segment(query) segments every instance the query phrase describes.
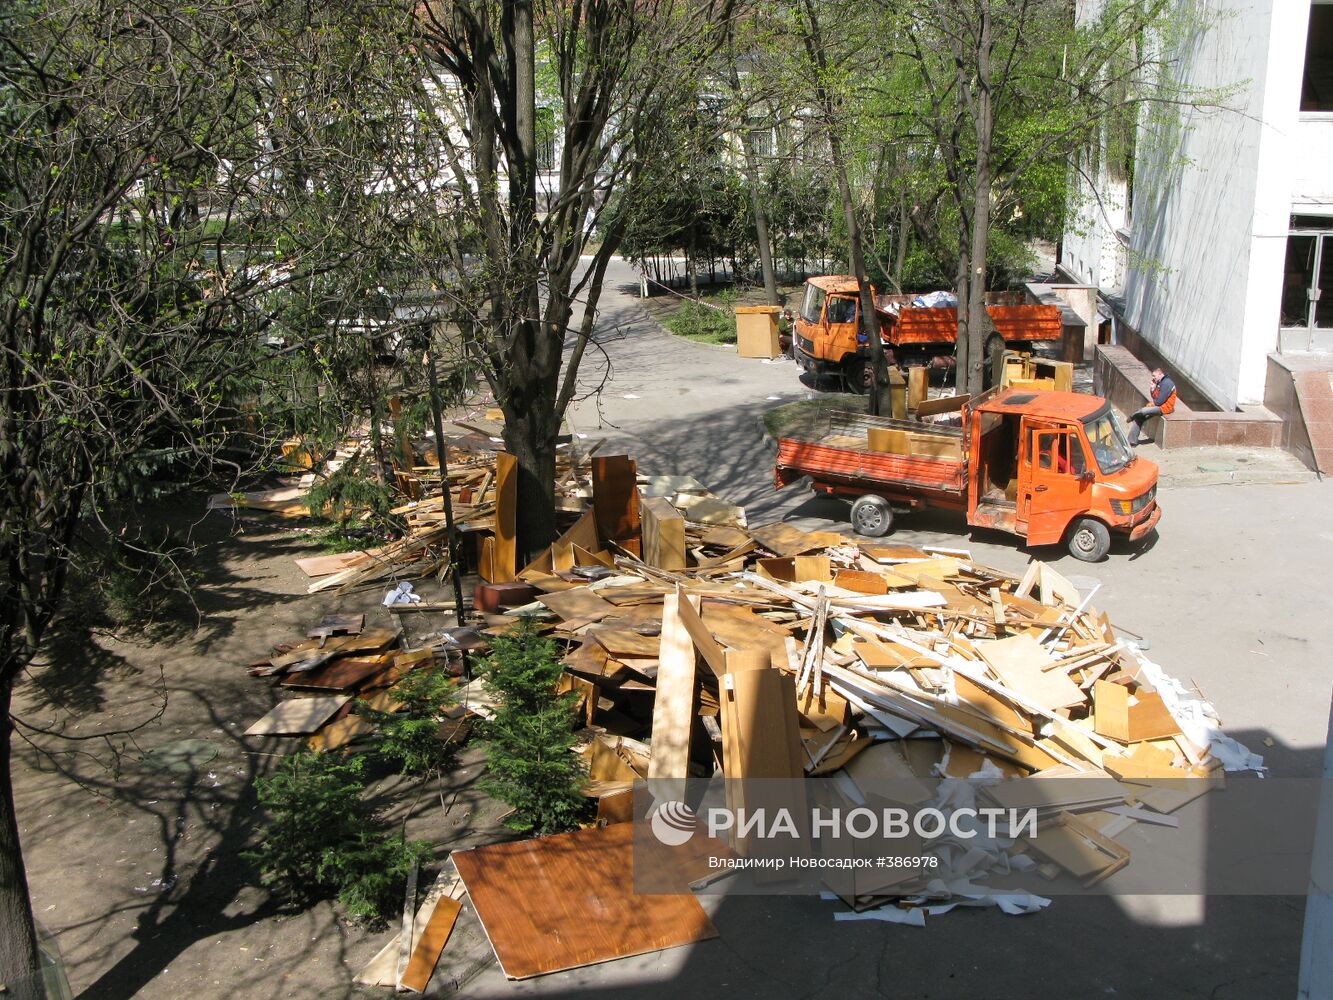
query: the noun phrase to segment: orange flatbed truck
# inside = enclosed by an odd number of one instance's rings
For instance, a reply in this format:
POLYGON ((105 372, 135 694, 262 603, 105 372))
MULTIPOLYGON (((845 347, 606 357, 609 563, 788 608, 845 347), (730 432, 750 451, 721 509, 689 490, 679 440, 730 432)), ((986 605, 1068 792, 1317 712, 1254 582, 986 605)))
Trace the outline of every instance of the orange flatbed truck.
MULTIPOLYGON (((802 430, 780 437, 774 477, 779 489, 807 476, 816 492, 855 498, 849 518, 856 533, 877 538, 890 532, 896 514, 929 507, 963 511, 969 525, 1014 533, 1033 546, 1064 543, 1073 557, 1093 563, 1107 556, 1113 536, 1137 542, 1154 530, 1162 514, 1156 499, 1158 469, 1154 462, 1136 456, 1105 399, 1083 393, 990 390, 974 399, 956 396, 959 427, 828 410, 819 411, 802 430)), ((937 413, 950 402, 931 401, 937 413)))
MULTIPOLYGON (((862 392, 866 383, 865 370, 869 352, 859 325, 859 287, 854 276, 818 276, 808 279, 794 325, 793 352, 800 366, 812 374, 840 376, 851 391, 862 392)), ((956 308, 912 306, 913 295, 874 295, 878 327, 889 364, 904 367, 917 364, 940 368, 953 367, 958 320, 956 308)), ((988 357, 1006 349, 1046 351, 1056 357, 1063 353, 1064 326, 1059 306, 1023 302, 1018 294, 996 293, 986 307, 995 331, 984 346, 988 357)))

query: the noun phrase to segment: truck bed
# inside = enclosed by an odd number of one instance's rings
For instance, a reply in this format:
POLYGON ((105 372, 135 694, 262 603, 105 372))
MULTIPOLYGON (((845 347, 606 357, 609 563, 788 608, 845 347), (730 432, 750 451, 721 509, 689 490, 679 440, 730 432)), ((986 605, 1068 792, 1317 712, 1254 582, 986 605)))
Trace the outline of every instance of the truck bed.
POLYGON ((849 493, 860 492, 907 497, 926 493, 935 501, 961 500, 967 483, 962 429, 825 409, 779 439, 775 476, 779 488, 807 475, 824 491, 849 493))
MULTIPOLYGON (((886 336, 895 345, 952 343, 956 340, 958 317, 956 308, 948 307, 929 308, 898 304, 896 311, 881 307, 880 311, 887 325, 886 336)), ((997 332, 1008 342, 1060 341, 1063 335, 1063 323, 1059 307, 1055 305, 996 303, 986 307, 997 332)))

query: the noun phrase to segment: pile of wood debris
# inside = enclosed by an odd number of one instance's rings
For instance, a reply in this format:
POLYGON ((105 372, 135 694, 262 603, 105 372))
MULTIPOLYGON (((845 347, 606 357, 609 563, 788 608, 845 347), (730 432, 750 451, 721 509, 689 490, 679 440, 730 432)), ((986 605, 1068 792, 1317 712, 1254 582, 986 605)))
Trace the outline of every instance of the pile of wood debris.
MULTIPOLYGON (((1263 764, 1220 733, 1212 708, 1144 657, 1134 635, 1114 626, 1071 582, 1035 560, 1021 577, 976 564, 966 552, 886 544, 781 524, 748 527, 744 512, 682 477, 640 477, 632 459, 616 455, 562 463, 562 508, 572 522, 557 541, 522 570, 514 564, 513 462, 504 454, 449 471, 461 521, 478 536, 476 605, 486 608, 482 636, 531 618, 564 647, 565 685, 580 695, 589 795, 597 800, 598 825, 560 837, 457 853, 458 870, 507 974, 519 978, 702 939, 716 933, 701 910, 664 907, 658 925, 641 897, 633 897, 644 935, 594 937, 572 950, 550 935, 514 933, 516 916, 496 873, 509 870, 525 879, 524 926, 539 927, 544 906, 566 926, 604 926, 590 916, 634 894, 629 881, 572 877, 568 868, 587 852, 627 852, 634 781, 697 778, 794 778, 836 775, 867 788, 887 779, 921 781, 926 800, 955 778, 989 804, 1039 807, 1038 832, 1004 844, 1009 856, 1030 856, 1029 870, 1094 884, 1130 863, 1129 850, 1115 838, 1134 823, 1174 826, 1173 812, 1221 782, 1222 771, 1263 764)), ((907 922, 985 873, 973 856, 941 847, 946 874, 881 873, 832 886, 855 912, 888 905, 907 922)), ((324 577, 330 587, 417 572, 426 562, 396 554, 426 549, 438 526, 439 497, 416 500, 407 510, 417 545, 371 554, 324 577)), ((267 661, 290 671, 323 655, 307 644, 267 661)), ((373 630, 344 652, 389 658, 392 670, 411 665, 375 646, 373 630)), ((487 715, 485 685, 474 679, 461 688, 470 712, 487 715)))

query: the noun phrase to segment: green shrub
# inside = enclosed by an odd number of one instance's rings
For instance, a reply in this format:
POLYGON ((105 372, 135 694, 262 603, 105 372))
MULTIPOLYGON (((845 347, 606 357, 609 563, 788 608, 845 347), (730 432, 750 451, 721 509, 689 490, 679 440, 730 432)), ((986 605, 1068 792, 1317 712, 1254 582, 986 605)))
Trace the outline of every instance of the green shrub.
POLYGON ((257 778, 255 784, 259 802, 269 815, 261 842, 244 856, 259 867, 263 881, 303 901, 335 895, 352 918, 367 921, 380 921, 401 905, 403 887, 411 866, 429 855, 429 845, 423 842, 406 842, 401 834, 392 834, 377 818, 372 807, 363 799, 365 757, 348 758, 305 752, 282 761, 272 775, 257 778))
POLYGON ((359 700, 354 710, 377 726, 379 734, 375 754, 404 774, 440 774, 453 764, 454 746, 438 737, 447 709, 456 702, 456 688, 443 663, 420 667, 407 673, 394 689, 394 698, 402 710, 393 713, 379 711, 359 700))
POLYGON ((326 478, 317 481, 307 493, 306 504, 312 516, 329 520, 333 526, 325 543, 334 548, 346 545, 356 549, 383 541, 387 535, 394 494, 388 485, 377 481, 372 471, 360 457, 349 461, 326 478))
POLYGON ((737 339, 734 310, 738 297, 735 292, 727 291, 712 297, 711 301, 717 308, 710 307, 709 300, 684 300, 675 313, 666 320, 667 327, 675 335, 702 342, 718 344, 735 344, 737 339))
POLYGON ((525 623, 519 630, 497 637, 484 667, 489 685, 502 701, 493 718, 481 728, 487 743, 488 772, 482 789, 510 805, 514 812, 505 822, 512 829, 542 835, 572 829, 589 806, 581 791, 586 777, 573 753, 577 695, 556 693, 562 670, 554 644, 540 637, 532 625, 525 623))

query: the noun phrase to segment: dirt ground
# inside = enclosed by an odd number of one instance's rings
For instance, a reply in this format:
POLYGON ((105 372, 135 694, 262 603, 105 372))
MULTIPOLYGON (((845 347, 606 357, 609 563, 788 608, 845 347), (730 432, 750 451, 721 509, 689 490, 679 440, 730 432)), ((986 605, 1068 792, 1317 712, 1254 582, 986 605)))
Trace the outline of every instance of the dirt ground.
MULTIPOLYGON (((387 991, 351 988, 351 976, 392 936, 393 930, 368 931, 340 920, 332 904, 287 911, 263 888, 240 852, 254 841, 258 817, 252 782, 301 741, 288 738, 242 738, 242 732, 278 699, 269 680, 248 677, 244 665, 269 653, 271 645, 298 637, 328 611, 365 611, 368 627, 396 623, 380 603, 383 587, 340 598, 306 594, 307 579, 292 560, 322 551, 309 534, 280 529, 276 520, 238 521, 216 510, 200 520, 194 532, 199 551, 187 568, 200 575, 197 618, 167 638, 110 634, 72 615, 18 694, 16 710, 28 723, 45 728, 56 724, 80 738, 135 726, 167 703, 161 718, 129 737, 82 740, 73 752, 41 753, 36 747, 68 751, 70 745, 37 736, 16 745, 15 790, 35 914, 57 936, 74 994, 91 998, 214 996, 271 997, 385 995, 387 991), (176 771, 154 767, 152 751, 186 739, 207 741, 216 756, 176 771)), ((374 798, 410 838, 431 841, 441 858, 451 849, 506 838, 496 803, 476 791, 479 755, 472 749, 441 786, 385 778, 372 787, 374 798)), ((206 498, 195 496, 176 500, 163 516, 182 523, 201 517, 206 498)), ((406 617, 409 634, 453 624, 447 616, 424 614, 406 617)), ((418 585, 428 600, 436 594, 430 581, 418 585)))

